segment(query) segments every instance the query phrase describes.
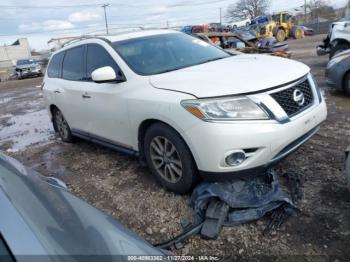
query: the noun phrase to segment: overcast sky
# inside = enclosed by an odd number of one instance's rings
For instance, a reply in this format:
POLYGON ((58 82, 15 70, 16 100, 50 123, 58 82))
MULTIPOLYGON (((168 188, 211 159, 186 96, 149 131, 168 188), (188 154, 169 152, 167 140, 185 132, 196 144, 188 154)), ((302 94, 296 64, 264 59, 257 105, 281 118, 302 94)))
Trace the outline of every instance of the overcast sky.
MULTIPOLYGON (((28 37, 30 44, 32 48, 41 49, 48 48, 47 41, 52 37, 57 37, 82 34, 104 29, 104 15, 102 5, 105 1, 93 0, 24 0, 15 1, 7 0, 0 0, 0 45, 5 43, 10 44, 20 37, 28 37)), ((219 21, 219 8, 222 8, 223 16, 228 5, 235 3, 238 0, 149 0, 145 1, 135 0, 106 0, 110 5, 107 9, 108 21, 111 27, 119 27, 122 25, 166 26, 167 21, 172 26, 191 24, 198 24, 219 21)), ((305 0, 270 0, 271 4, 271 11, 279 11, 286 10, 303 5, 305 0)), ((347 0, 328 0, 335 7, 342 7, 349 1, 347 0)))

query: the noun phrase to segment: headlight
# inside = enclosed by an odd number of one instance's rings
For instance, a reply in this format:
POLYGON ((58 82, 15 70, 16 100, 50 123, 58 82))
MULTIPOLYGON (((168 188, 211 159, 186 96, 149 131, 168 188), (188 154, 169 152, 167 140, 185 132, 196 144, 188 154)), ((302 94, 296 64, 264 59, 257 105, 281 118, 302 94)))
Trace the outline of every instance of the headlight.
POLYGON ((214 99, 183 100, 180 104, 189 112, 195 116, 203 120, 225 121, 236 120, 265 120, 269 119, 268 115, 260 107, 247 97, 234 97, 236 98, 214 99))
POLYGON ((327 68, 331 68, 332 67, 338 63, 350 57, 350 55, 348 54, 344 55, 342 55, 333 59, 327 64, 327 68))

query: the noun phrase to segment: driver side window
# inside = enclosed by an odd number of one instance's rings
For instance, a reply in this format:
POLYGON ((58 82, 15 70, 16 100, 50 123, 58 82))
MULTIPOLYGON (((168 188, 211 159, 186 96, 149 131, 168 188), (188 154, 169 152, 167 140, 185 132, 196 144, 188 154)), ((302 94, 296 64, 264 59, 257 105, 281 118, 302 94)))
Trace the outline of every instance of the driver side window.
POLYGON ((91 75, 93 71, 97 69, 102 67, 109 66, 113 68, 117 76, 119 75, 121 77, 123 76, 118 66, 114 60, 106 50, 101 46, 97 44, 90 44, 88 45, 87 46, 87 52, 86 65, 87 79, 88 81, 92 81, 92 79, 91 75))

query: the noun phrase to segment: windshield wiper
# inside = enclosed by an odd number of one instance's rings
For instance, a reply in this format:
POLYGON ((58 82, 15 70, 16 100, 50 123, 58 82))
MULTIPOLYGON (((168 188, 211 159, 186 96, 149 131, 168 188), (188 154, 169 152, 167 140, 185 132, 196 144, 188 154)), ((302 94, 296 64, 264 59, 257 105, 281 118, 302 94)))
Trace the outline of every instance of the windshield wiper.
POLYGON ((199 63, 193 65, 193 66, 207 63, 219 60, 226 58, 230 57, 229 56, 227 57, 222 57, 209 59, 199 63))

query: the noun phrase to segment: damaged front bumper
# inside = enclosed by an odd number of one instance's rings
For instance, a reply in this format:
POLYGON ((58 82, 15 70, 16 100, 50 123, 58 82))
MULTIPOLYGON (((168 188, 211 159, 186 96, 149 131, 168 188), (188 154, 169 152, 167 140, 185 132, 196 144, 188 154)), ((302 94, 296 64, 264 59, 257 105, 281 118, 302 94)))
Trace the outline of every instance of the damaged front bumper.
POLYGON ((328 47, 323 46, 325 45, 320 45, 316 47, 316 51, 318 56, 322 56, 326 55, 330 53, 330 48, 328 47))

